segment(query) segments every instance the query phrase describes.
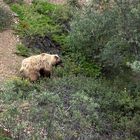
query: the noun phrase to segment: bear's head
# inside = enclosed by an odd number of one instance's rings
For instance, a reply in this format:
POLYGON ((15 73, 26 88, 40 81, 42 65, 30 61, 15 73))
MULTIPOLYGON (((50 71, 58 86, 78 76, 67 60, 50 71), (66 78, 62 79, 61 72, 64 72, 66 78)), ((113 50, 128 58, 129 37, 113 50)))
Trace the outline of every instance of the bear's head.
POLYGON ((52 65, 54 66, 58 66, 59 65, 63 67, 62 61, 60 57, 56 54, 54 56, 53 54, 52 65))
POLYGON ((49 64, 51 64, 53 66, 58 66, 59 65, 63 67, 62 61, 60 57, 56 54, 52 54, 42 53, 41 56, 42 60, 45 61, 49 64), (46 60, 47 60, 48 61, 46 61, 46 60))

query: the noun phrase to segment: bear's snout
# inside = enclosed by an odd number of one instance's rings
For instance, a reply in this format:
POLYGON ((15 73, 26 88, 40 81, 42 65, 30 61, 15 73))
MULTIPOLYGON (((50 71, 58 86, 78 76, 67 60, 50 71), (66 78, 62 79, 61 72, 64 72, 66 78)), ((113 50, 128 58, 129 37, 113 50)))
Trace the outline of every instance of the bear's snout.
POLYGON ((63 63, 62 60, 59 60, 56 64, 55 66, 59 66, 63 67, 63 63))

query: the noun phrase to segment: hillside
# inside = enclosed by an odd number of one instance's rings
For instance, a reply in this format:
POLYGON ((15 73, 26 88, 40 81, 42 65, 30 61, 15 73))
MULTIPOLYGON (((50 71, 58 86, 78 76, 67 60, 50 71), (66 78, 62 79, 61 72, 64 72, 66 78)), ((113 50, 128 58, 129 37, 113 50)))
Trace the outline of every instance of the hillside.
POLYGON ((3 8, 0 7, 0 94, 0 140, 82 140, 140 140, 140 60, 140 32, 139 28, 140 18, 140 2, 136 0, 132 1, 113 0, 88 1, 88 4, 83 4, 83 1, 73 0, 64 1, 60 0, 52 0, 48 1, 42 0, 17 0, 2 0, 0 4, 4 6, 3 8), (36 61, 41 63, 45 60, 49 61, 49 66, 53 67, 50 78, 42 74, 42 70, 48 68, 48 63, 45 66, 41 64, 34 68, 36 72, 42 75, 32 82, 29 78, 22 77, 19 73, 21 62, 24 58, 41 53, 46 53, 53 54, 51 58, 44 59, 44 54, 36 61), (56 62, 58 62, 60 57, 63 63, 63 67, 56 66, 56 62))

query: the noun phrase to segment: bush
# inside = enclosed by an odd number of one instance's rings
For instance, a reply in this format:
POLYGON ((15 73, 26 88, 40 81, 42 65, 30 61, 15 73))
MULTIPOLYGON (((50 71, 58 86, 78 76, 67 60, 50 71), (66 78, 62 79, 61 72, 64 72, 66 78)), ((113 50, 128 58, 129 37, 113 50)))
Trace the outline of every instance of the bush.
POLYGON ((117 0, 113 2, 111 1, 106 1, 102 0, 102 1, 93 2, 87 6, 79 10, 75 16, 75 17, 71 23, 71 30, 69 38, 69 43, 71 48, 77 53, 81 52, 88 60, 92 60, 94 64, 95 63, 102 68, 104 73, 111 73, 117 75, 125 69, 127 62, 131 62, 133 60, 139 60, 139 40, 140 42, 139 33, 139 28, 140 14, 139 10, 140 6, 140 2, 136 0, 134 2, 126 1, 121 1, 117 0))
POLYGON ((99 77, 100 75, 100 68, 95 64, 88 62, 85 61, 84 57, 79 55, 80 54, 68 53, 64 53, 66 54, 62 56, 63 61, 64 65, 63 69, 62 67, 58 67, 58 68, 54 70, 56 74, 57 75, 63 77, 63 76, 67 76, 71 75, 76 76, 82 75, 88 77, 99 77))
POLYGON ((9 28, 12 22, 12 18, 11 13, 8 12, 10 11, 6 11, 3 7, 0 7, 0 31, 1 31, 8 28, 8 26, 9 28))
POLYGON ((30 56, 30 50, 22 44, 18 44, 16 47, 16 54, 27 57, 30 56))
POLYGON ((80 5, 78 0, 67 0, 68 5, 69 5, 75 8, 80 8, 80 5))
POLYGON ((104 139, 108 139, 108 137, 111 139, 137 139, 139 129, 138 123, 136 123, 136 118, 139 117, 139 105, 139 93, 136 98, 125 89, 118 91, 113 89, 104 83, 104 81, 96 80, 92 78, 78 77, 65 77, 63 78, 57 78, 42 80, 40 80, 33 84, 26 81, 21 81, 20 79, 16 79, 3 88, 3 94, 0 94, 1 99, 3 103, 3 111, 0 118, 3 125, 8 128, 15 138, 19 139, 23 138, 24 139, 43 139, 41 138, 50 139, 104 139), (133 127, 129 127, 130 122, 133 127))
POLYGON ((5 3, 10 4, 18 3, 21 4, 23 3, 23 0, 3 0, 5 3))
POLYGON ((9 132, 0 127, 0 140, 11 140, 11 136, 10 136, 9 132))

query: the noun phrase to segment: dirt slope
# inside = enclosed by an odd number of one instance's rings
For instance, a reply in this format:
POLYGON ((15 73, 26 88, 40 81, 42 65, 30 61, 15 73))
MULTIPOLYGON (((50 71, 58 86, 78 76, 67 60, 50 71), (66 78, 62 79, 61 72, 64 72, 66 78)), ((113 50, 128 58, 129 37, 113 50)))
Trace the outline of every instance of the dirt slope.
POLYGON ((12 30, 7 30, 0 33, 0 82, 4 82, 3 81, 13 77, 14 76, 16 76, 19 70, 22 59, 22 57, 20 57, 15 54, 13 53, 15 53, 15 49, 16 45, 18 42, 16 36, 14 35, 12 30))
MULTIPOLYGON (((23 58, 19 56, 18 57, 15 53, 16 49, 16 44, 19 43, 19 40, 15 34, 14 36, 14 31, 10 29, 6 30, 2 32, 0 32, 0 83, 1 83, 15 76, 16 76, 19 71, 20 65, 23 58)), ((4 0, 0 0, 0 6, 3 6, 6 10, 10 10, 10 8, 2 1, 4 0)))

